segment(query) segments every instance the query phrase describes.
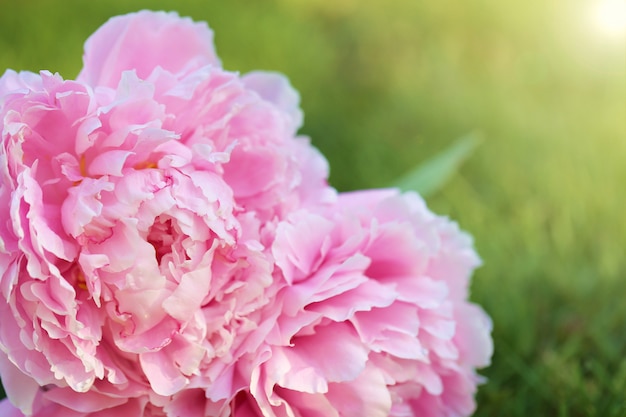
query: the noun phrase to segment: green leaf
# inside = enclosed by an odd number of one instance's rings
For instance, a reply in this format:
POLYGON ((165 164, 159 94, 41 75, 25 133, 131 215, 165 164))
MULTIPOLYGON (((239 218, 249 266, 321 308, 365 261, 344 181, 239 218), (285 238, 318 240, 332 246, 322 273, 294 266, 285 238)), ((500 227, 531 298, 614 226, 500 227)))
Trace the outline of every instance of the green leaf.
POLYGON ((458 170, 462 164, 472 153, 482 140, 480 133, 473 132, 458 139, 448 148, 420 165, 416 168, 391 184, 399 188, 404 191, 416 191, 424 197, 431 195, 440 190, 443 186, 458 170))

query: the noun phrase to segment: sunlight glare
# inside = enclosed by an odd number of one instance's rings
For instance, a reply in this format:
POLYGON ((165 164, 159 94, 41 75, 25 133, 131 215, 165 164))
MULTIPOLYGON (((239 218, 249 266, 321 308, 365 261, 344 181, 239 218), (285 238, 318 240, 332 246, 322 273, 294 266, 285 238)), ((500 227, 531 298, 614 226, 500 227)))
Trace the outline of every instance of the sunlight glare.
POLYGON ((597 29, 608 36, 620 38, 626 38, 626 0, 601 0, 595 4, 594 22, 597 29))

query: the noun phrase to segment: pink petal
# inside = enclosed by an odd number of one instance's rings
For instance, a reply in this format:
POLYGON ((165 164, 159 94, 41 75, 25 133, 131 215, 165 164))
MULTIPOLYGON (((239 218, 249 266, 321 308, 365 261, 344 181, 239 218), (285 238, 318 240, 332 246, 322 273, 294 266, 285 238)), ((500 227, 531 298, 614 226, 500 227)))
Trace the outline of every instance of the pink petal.
POLYGON ((307 306, 307 311, 314 311, 320 313, 334 321, 338 322, 348 320, 358 311, 369 311, 373 308, 387 307, 399 296, 392 288, 380 284, 375 281, 370 280, 353 289, 323 301, 318 302, 307 306))
POLYGON ((224 179, 232 188, 237 198, 252 197, 270 189, 285 174, 285 161, 275 149, 269 148, 244 149, 238 146, 231 154, 229 163, 224 166, 224 179))
POLYGON ((180 371, 172 359, 162 350, 157 352, 148 352, 140 355, 140 360, 141 366, 145 374, 149 381, 152 388, 157 394, 167 396, 172 395, 178 392, 188 384, 188 380, 180 371))
POLYGON ((288 222, 283 222, 278 225, 272 251, 278 265, 281 269, 286 280, 289 284, 308 276, 317 269, 320 262, 325 254, 324 243, 328 244, 330 233, 334 227, 333 223, 318 215, 301 211, 290 216, 288 222))
POLYGON ((469 364, 474 367, 484 367, 490 364, 490 360, 493 353, 493 341, 491 337, 491 333, 493 325, 491 320, 483 310, 477 305, 467 303, 457 307, 458 309, 457 317, 458 323, 455 337, 455 341, 458 346, 463 362, 469 364))
POLYGON ((277 381, 280 386, 294 390, 312 393, 326 392, 328 388, 328 383, 351 381, 357 378, 364 368, 368 357, 368 352, 349 325, 342 323, 338 323, 326 326, 320 326, 315 329, 315 334, 294 339, 294 347, 284 349, 285 357, 290 365, 289 370, 277 381))
MULTIPOLYGON (((39 390, 39 386, 34 380, 23 373, 6 357, 4 353, 0 353, 0 373, 3 378, 3 385, 7 395, 11 400, 14 405, 26 414, 31 415, 33 408, 33 404, 36 395, 39 390)), ((11 404, 7 404, 5 401, 1 403, 0 412, 6 407, 12 414, 5 414, 8 416, 21 416, 11 404)), ((0 415, 5 416, 3 411, 0 415)))
POLYGON ((68 240, 63 234, 63 228, 60 219, 56 216, 51 216, 49 208, 44 203, 42 190, 40 186, 31 175, 24 175, 24 201, 30 205, 30 209, 27 216, 30 221, 30 231, 33 236, 32 242, 39 254, 45 259, 44 250, 62 259, 72 261, 77 255, 77 248, 75 243, 68 240))
POLYGON ((243 76, 242 80, 245 86, 257 92, 263 99, 272 103, 287 114, 291 119, 292 125, 295 132, 302 124, 303 116, 302 110, 299 107, 300 98, 298 93, 290 84, 287 78, 283 74, 261 71, 254 71, 243 76))
POLYGON ((146 79, 157 66, 174 73, 193 70, 205 65, 220 65, 213 46, 213 33, 205 23, 195 23, 187 18, 181 18, 175 13, 142 11, 137 13, 112 18, 93 34, 85 43, 84 67, 77 79, 93 86, 101 86, 116 87, 124 70, 135 70, 140 78, 146 79))
POLYGON ((378 352, 383 351, 402 358, 418 359, 423 360, 426 353, 417 337, 420 327, 420 323, 417 313, 417 309, 409 304, 397 302, 388 307, 375 309, 365 312, 357 312, 351 321, 362 339, 373 351, 378 352))
POLYGON ((7 398, 3 399, 5 400, 0 401, 0 415, 3 417, 25 417, 25 415, 17 408, 12 404, 11 404, 7 398))
POLYGON ((209 265, 193 270, 182 275, 180 283, 169 297, 162 302, 163 308, 173 317, 182 321, 188 320, 201 306, 202 302, 209 292, 209 288, 211 283, 211 274, 210 261, 206 261, 209 265))
POLYGON ((444 301, 448 295, 449 289, 445 282, 440 281, 436 281, 426 276, 404 276, 388 280, 395 283, 399 295, 398 299, 403 301, 413 303, 423 309, 431 309, 439 307, 444 301))
POLYGON ((101 394, 92 390, 84 393, 79 393, 67 388, 54 388, 44 394, 44 397, 56 403, 64 406, 75 411, 88 413, 118 406, 126 403, 128 399, 122 396, 117 398, 101 394))
POLYGON ((443 383, 441 378, 433 368, 430 364, 418 363, 417 381, 432 395, 441 395, 444 389, 443 383))
POLYGON ((88 174, 94 176, 107 175, 122 176, 122 170, 128 157, 133 154, 133 152, 121 150, 110 150, 97 155, 91 162, 88 167, 88 174))
POLYGON ((382 372, 369 365, 355 380, 348 383, 333 383, 329 385, 329 390, 327 397, 341 416, 389 417, 392 404, 392 400, 386 385, 382 372))
POLYGON ((95 179, 89 178, 85 178, 81 183, 73 187, 68 190, 68 195, 63 204, 61 210, 61 221, 65 232, 75 238, 88 231, 90 223, 94 220, 102 220, 100 217, 102 213, 103 205, 100 198, 102 191, 113 191, 113 185, 105 178, 95 179))
POLYGON ((225 408, 224 406, 220 407, 213 407, 211 414, 206 414, 208 402, 204 390, 200 389, 187 389, 174 396, 173 400, 165 406, 164 410, 168 416, 179 417, 203 417, 207 415, 218 416, 219 408, 225 408))

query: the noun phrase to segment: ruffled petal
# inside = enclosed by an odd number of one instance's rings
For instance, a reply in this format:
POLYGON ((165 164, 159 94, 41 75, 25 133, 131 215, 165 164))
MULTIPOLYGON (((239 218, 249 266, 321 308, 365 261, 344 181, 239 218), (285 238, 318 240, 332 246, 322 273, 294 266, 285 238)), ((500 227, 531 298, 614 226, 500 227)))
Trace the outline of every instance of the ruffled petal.
POLYGON ((85 44, 84 67, 77 79, 93 86, 116 87, 124 71, 134 70, 140 78, 146 79, 157 66, 173 73, 184 73, 208 65, 221 65, 213 47, 213 33, 205 23, 196 23, 187 18, 179 18, 176 13, 142 11, 137 13, 112 18, 89 38, 85 44))

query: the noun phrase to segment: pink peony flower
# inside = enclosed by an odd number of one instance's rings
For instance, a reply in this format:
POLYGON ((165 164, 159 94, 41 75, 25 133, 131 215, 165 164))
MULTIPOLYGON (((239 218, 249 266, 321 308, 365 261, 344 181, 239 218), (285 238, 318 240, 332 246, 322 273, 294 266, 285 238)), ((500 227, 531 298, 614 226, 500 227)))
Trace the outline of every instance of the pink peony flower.
POLYGON ((328 171, 325 159, 297 131, 302 122, 298 95, 281 75, 261 72, 239 76, 221 69, 208 27, 170 13, 141 12, 111 19, 86 42, 83 69, 75 82, 50 73, 6 72, 0 79, 2 146, 0 150, 0 214, 6 221, 0 224, 0 371, 9 400, 0 405, 2 416, 161 416, 174 417, 235 416, 447 416, 472 414, 478 377, 474 370, 488 364, 492 351, 489 320, 482 310, 466 301, 470 275, 479 262, 469 238, 451 222, 430 213, 418 195, 385 190, 338 195, 326 182, 328 171))

